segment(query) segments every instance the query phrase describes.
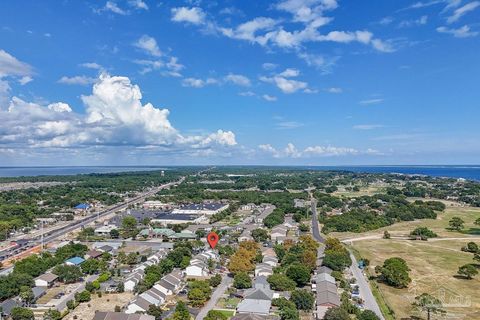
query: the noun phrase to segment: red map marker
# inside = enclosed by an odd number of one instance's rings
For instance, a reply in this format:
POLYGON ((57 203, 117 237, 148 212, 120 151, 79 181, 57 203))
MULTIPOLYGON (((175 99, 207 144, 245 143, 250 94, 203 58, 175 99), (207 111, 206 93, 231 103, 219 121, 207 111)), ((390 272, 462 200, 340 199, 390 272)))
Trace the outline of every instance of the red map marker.
POLYGON ((219 237, 217 233, 212 231, 207 236, 207 240, 210 245, 212 249, 214 249, 219 240, 219 237))

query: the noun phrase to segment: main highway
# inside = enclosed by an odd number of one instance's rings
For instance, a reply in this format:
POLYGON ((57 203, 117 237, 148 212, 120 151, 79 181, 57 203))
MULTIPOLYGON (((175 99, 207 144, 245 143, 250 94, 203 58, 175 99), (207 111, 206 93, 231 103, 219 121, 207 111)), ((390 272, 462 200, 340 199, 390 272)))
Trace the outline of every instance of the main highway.
MULTIPOLYGON (((126 209, 130 205, 136 204, 142 202, 147 198, 154 195, 161 190, 180 184, 185 180, 185 177, 181 177, 178 181, 168 183, 151 189, 131 199, 126 200, 126 201, 112 206, 101 212, 90 215, 80 220, 77 220, 65 226, 60 227, 43 235, 37 236, 35 238, 29 239, 28 245, 18 250, 17 248, 17 254, 20 254, 27 249, 37 245, 47 244, 60 238, 70 232, 87 225, 101 218, 118 211, 126 209)), ((15 258, 15 255, 9 257, 9 259, 15 258)), ((15 242, 15 239, 11 240, 15 242)))

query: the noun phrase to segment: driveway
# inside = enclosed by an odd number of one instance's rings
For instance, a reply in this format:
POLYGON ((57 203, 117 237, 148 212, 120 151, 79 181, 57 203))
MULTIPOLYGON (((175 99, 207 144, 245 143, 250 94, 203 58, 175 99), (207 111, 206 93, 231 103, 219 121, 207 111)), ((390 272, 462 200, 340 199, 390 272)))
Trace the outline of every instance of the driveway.
POLYGON ((218 301, 226 290, 230 285, 232 283, 233 279, 227 275, 223 275, 222 281, 220 285, 216 288, 212 295, 210 299, 204 306, 197 315, 195 319, 196 320, 201 320, 207 315, 208 311, 212 310, 214 308, 218 301))
POLYGON ((359 287, 359 293, 360 297, 364 300, 364 304, 365 308, 374 312, 380 319, 384 320, 384 318, 370 288, 368 281, 365 277, 362 271, 358 266, 358 262, 352 254, 350 254, 352 261, 352 265, 350 266, 350 270, 354 276, 357 280, 357 284, 359 287))

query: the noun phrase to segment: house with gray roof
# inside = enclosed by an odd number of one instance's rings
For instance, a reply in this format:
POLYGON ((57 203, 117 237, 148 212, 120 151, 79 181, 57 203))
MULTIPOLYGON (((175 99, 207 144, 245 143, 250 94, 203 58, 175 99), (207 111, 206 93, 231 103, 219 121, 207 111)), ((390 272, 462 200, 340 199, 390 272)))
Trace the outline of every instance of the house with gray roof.
POLYGON ((330 274, 326 273, 319 273, 321 274, 317 274, 317 283, 319 282, 326 281, 334 284, 336 283, 335 278, 333 278, 330 274))
POLYGON ((153 316, 142 314, 129 314, 118 312, 107 312, 95 311, 95 316, 94 314, 93 320, 155 320, 155 317, 153 316))
POLYGON ((58 278, 58 276, 52 273, 47 272, 35 278, 35 285, 39 287, 51 287, 58 278))
POLYGON ((253 314, 258 315, 268 315, 270 311, 271 305, 271 301, 273 297, 273 292, 270 288, 268 283, 265 277, 257 277, 254 284, 254 288, 250 289, 245 292, 244 299, 238 304, 237 309, 237 313, 253 314))

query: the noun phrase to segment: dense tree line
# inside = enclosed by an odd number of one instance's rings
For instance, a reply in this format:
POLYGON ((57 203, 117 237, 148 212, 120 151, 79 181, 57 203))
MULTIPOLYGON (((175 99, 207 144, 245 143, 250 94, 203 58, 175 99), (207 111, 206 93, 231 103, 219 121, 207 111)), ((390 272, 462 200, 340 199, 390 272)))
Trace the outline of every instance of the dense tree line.
MULTIPOLYGON (((0 276, 0 300, 4 300, 10 298, 19 294, 22 286, 33 286, 33 279, 42 274, 49 269, 62 263, 67 259, 76 256, 83 256, 88 249, 85 245, 71 243, 58 249, 55 255, 46 252, 39 255, 32 255, 15 263, 12 274, 4 276, 0 276)), ((66 276, 65 277, 69 279, 69 272, 65 272, 66 276)), ((76 273, 78 279, 82 274, 81 270, 79 275, 76 273)), ((71 271, 70 269, 66 271, 71 271)))

